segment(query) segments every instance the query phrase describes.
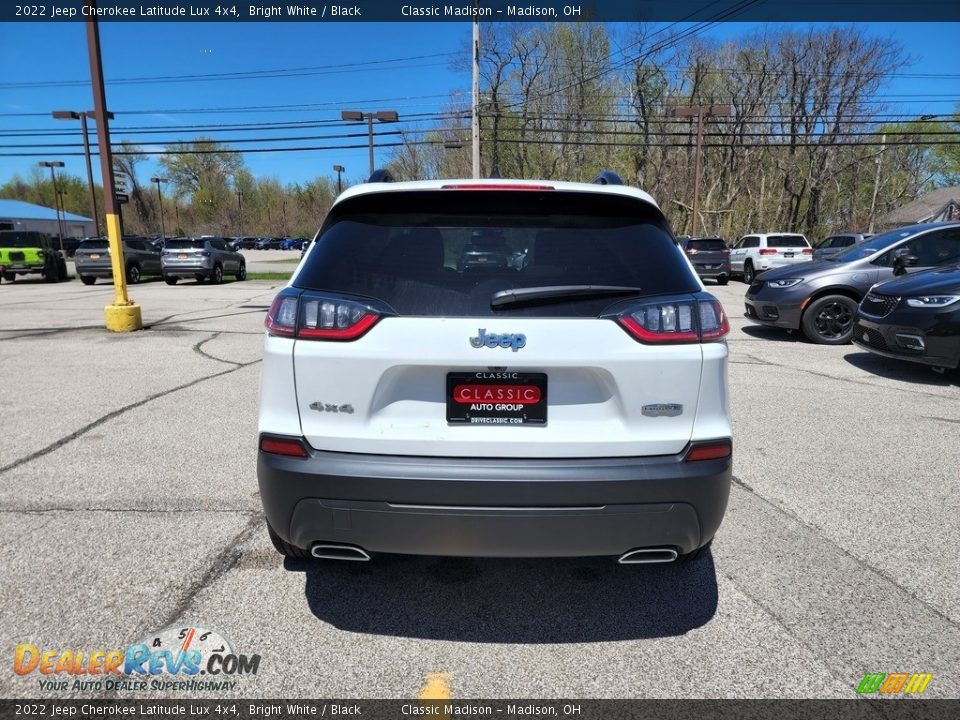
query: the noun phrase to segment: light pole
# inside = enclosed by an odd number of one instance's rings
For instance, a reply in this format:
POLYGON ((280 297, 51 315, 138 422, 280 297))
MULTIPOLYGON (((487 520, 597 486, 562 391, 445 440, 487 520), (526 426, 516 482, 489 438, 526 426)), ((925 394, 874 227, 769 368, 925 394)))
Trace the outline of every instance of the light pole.
POLYGON ((369 150, 369 165, 370 175, 372 175, 375 169, 374 158, 374 147, 373 120, 375 119, 381 122, 397 122, 399 118, 397 111, 380 111, 368 113, 364 113, 359 111, 341 111, 341 118, 346 121, 362 121, 366 120, 368 124, 369 150))
POLYGON ((165 231, 163 213, 163 204, 160 184, 168 182, 167 178, 154 176, 150 178, 150 181, 156 184, 157 188, 159 209, 161 228, 161 238, 164 243, 165 241, 165 231))
POLYGON ((695 167, 694 190, 692 212, 691 235, 696 237, 699 218, 699 196, 701 165, 701 157, 703 122, 705 117, 729 116, 732 112, 731 105, 715 105, 711 106, 695 106, 679 107, 674 110, 675 117, 697 117, 697 135, 695 155, 695 167))
POLYGON ((242 190, 238 189, 237 191, 239 214, 239 229, 238 236, 243 236, 243 217, 242 194, 243 196, 242 190))
POLYGON ((345 172, 345 167, 338 164, 333 165, 333 169, 337 174, 337 180, 338 196, 342 191, 341 173, 345 172))
POLYGON ((66 257, 63 246, 63 230, 60 212, 59 193, 55 173, 55 168, 64 167, 63 161, 41 161, 37 164, 41 167, 46 167, 50 168, 51 177, 54 193, 55 206, 58 228, 58 234, 61 253, 66 257))
MULTIPOLYGON (((97 238, 101 236, 98 207, 92 169, 92 163, 89 142, 87 117, 96 119, 96 113, 92 111, 77 112, 73 111, 54 111, 52 115, 54 119, 80 119, 81 125, 88 183, 97 238)), ((107 119, 114 119, 113 113, 107 112, 107 119)))

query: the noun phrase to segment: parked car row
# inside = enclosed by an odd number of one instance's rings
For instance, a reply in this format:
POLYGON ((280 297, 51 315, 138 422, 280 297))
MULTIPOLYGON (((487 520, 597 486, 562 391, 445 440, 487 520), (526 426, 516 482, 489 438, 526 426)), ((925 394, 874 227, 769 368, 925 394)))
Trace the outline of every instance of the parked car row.
MULTIPOLYGON (((192 277, 201 282, 208 280, 219 285, 225 275, 234 275, 238 281, 246 279, 246 262, 244 256, 231 248, 226 238, 205 236, 198 238, 167 238, 162 250, 144 238, 123 237, 125 270, 127 283, 136 284, 145 276, 161 276, 167 284, 174 285, 182 278, 192 277)), ((75 255, 76 272, 84 284, 93 285, 99 278, 110 279, 113 275, 109 244, 105 238, 85 240, 78 248, 75 255)))
POLYGON ((302 250, 308 242, 307 238, 279 237, 256 237, 249 236, 243 237, 226 238, 234 250, 249 249, 269 250, 273 249, 284 250, 302 250))
POLYGON ((852 341, 872 352, 948 368, 957 367, 960 362, 960 260, 960 222, 917 224, 861 240, 822 261, 770 270, 754 279, 745 295, 745 314, 748 319, 761 325, 801 331, 810 341, 823 344, 844 344, 852 341))

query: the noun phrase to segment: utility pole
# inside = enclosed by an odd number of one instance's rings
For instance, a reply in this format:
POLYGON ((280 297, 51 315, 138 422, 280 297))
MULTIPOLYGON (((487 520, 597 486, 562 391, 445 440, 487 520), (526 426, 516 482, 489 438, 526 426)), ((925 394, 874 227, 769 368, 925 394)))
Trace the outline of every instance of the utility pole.
POLYGON ((105 321, 107 329, 114 332, 127 332, 142 329, 141 307, 128 299, 120 220, 116 195, 105 90, 103 79, 99 34, 96 16, 96 0, 86 0, 87 11, 86 30, 94 104, 96 114, 99 154, 103 184, 105 219, 112 263, 115 296, 113 304, 105 306, 105 321))
POLYGON ((243 236, 243 217, 242 194, 243 196, 242 190, 238 189, 237 192, 238 201, 239 217, 239 231, 238 236, 243 236))
POLYGON ((480 29, 478 12, 479 0, 474 0, 473 38, 472 45, 473 52, 472 65, 473 70, 472 77, 472 174, 475 179, 480 178, 480 119, 479 115, 480 93, 480 74, 479 69, 480 47, 480 29))
POLYGON ((696 236, 699 219, 699 197, 701 174, 701 159, 703 128, 704 119, 708 117, 729 116, 732 112, 731 105, 712 105, 710 106, 689 106, 676 108, 673 114, 677 117, 697 117, 697 134, 695 154, 695 167, 694 190, 692 209, 691 236, 696 236))
POLYGON ((882 157, 885 151, 886 134, 882 134, 882 138, 880 151, 875 161, 876 165, 875 181, 870 209, 868 233, 874 233, 875 210, 881 173, 882 157))
POLYGON ((57 184, 55 172, 55 168, 64 167, 63 161, 42 161, 37 164, 41 167, 46 167, 50 169, 52 185, 54 193, 55 209, 58 228, 58 235, 61 253, 65 256, 63 243, 63 226, 61 221, 60 204, 60 191, 57 184))
POLYGON ((158 201, 159 213, 161 228, 161 237, 163 242, 165 243, 165 231, 163 213, 163 203, 161 189, 160 187, 161 183, 165 183, 169 180, 164 177, 157 177, 155 176, 150 178, 151 182, 155 183, 157 187, 158 201))

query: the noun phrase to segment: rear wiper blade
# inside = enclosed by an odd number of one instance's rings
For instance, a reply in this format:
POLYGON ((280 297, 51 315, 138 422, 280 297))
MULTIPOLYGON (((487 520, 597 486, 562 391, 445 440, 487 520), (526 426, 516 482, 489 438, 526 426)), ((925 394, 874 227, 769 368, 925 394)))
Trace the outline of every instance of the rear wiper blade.
POLYGON ((628 295, 640 293, 642 289, 638 287, 603 285, 562 285, 560 286, 550 286, 519 288, 500 291, 492 295, 490 305, 494 308, 540 300, 552 300, 556 299, 600 297, 608 295, 628 295))

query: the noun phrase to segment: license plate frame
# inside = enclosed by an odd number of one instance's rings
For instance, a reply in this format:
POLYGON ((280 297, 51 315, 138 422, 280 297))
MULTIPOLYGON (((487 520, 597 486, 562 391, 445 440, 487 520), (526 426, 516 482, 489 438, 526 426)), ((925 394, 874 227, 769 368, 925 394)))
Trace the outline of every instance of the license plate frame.
POLYGON ((786 258, 793 258, 795 255, 795 253, 793 252, 784 252, 783 255, 786 258))
POLYGON ((548 408, 548 377, 546 373, 501 371, 474 371, 470 372, 447 372, 446 387, 445 399, 447 424, 455 426, 497 425, 516 426, 543 426, 547 424, 548 408), (526 391, 535 387, 537 400, 533 401, 526 391), (475 398, 481 401, 475 402, 463 398, 475 398))

